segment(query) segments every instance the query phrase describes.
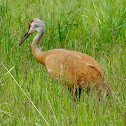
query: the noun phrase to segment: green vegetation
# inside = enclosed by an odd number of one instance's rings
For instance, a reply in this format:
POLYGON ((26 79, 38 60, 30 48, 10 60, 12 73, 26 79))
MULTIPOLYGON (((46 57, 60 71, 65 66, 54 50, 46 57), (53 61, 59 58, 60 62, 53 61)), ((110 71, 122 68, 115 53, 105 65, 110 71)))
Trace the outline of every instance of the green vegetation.
POLYGON ((40 114, 42 114, 50 126, 60 125, 63 126, 115 126, 124 126, 126 121, 126 48, 126 0, 60 0, 21 0, 23 1, 15 0, 0 0, 0 126, 27 126, 31 125, 40 126, 48 125, 47 124, 40 114), (31 50, 31 43, 35 33, 28 38, 20 48, 18 45, 24 34, 28 28, 28 22, 34 18, 39 18, 45 22, 46 30, 41 43, 43 51, 55 48, 63 48, 83 52, 95 58, 99 63, 105 72, 108 78, 108 81, 114 95, 114 102, 107 98, 106 102, 97 102, 90 93, 87 102, 87 94, 84 92, 79 103, 73 103, 69 98, 69 92, 66 87, 56 82, 51 80, 44 67, 33 58, 31 50), (21 87, 37 108, 40 113, 35 109, 33 105, 15 82, 16 81, 21 87), (11 72, 12 76, 8 72, 5 67, 11 72))

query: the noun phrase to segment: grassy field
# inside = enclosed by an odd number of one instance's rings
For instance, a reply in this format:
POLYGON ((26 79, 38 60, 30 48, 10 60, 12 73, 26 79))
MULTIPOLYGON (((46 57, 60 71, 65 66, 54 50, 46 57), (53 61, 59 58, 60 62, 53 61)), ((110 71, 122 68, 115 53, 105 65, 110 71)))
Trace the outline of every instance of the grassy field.
POLYGON ((0 0, 0 126, 42 126, 46 125, 55 126, 57 125, 62 126, 122 126, 126 125, 126 0, 60 0, 21 0, 23 1, 15 0, 0 0), (70 100, 69 96, 69 92, 66 87, 61 84, 57 84, 56 80, 52 81, 46 71, 46 69, 33 58, 31 50, 31 43, 35 34, 31 35, 23 44, 20 48, 18 45, 28 28, 28 22, 34 18, 39 18, 44 21, 46 29, 45 33, 41 42, 41 46, 44 51, 56 48, 61 48, 83 52, 95 58, 99 63, 105 72, 115 100, 106 99, 106 102, 97 102, 93 97, 91 93, 86 101, 87 95, 84 91, 83 93, 80 102, 75 103, 70 100))

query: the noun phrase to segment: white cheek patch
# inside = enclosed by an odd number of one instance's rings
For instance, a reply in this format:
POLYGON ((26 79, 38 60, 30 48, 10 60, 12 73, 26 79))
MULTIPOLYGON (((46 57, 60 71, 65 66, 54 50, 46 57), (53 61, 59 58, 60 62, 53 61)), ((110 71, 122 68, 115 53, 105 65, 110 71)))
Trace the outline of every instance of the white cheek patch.
POLYGON ((28 32, 28 34, 31 34, 35 32, 31 27, 28 32))

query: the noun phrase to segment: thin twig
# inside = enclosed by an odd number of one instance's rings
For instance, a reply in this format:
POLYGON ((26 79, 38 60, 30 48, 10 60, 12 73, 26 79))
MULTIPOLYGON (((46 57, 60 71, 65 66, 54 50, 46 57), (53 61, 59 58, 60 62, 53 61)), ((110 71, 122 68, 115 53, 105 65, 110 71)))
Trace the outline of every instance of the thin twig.
MULTIPOLYGON (((41 113, 34 104, 28 96, 21 87, 18 83, 10 72, 10 70, 9 70, 5 67, 3 63, 1 63, 3 66, 8 72, 6 72, 10 74, 10 75, 18 86, 21 90, 31 103, 33 106, 44 120, 48 126, 49 126, 49 124, 41 113)), ((14 66, 11 68, 12 69, 14 66)))
MULTIPOLYGON (((2 78, 7 75, 14 67, 14 66, 1 78, 2 81, 2 78)), ((2 63, 1 62, 1 64, 2 64, 2 63)))

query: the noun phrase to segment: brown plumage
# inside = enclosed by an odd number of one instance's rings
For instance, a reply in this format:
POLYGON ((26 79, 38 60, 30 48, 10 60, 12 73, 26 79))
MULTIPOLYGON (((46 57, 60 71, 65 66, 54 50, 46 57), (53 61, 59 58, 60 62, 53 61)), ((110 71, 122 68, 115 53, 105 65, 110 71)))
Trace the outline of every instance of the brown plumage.
POLYGON ((29 23, 29 27, 28 31, 24 36, 19 45, 21 45, 28 36, 34 32, 37 31, 37 34, 33 40, 32 45, 32 51, 34 58, 46 67, 47 71, 52 79, 55 77, 58 81, 65 83, 65 84, 69 89, 70 87, 71 94, 71 98, 74 100, 76 100, 77 94, 77 89, 79 89, 79 96, 80 98, 81 90, 81 89, 85 87, 88 93, 88 90, 89 92, 91 88, 94 87, 93 90, 97 92, 98 95, 100 90, 101 93, 104 98, 108 95, 111 95, 111 92, 108 85, 107 79, 102 69, 95 59, 94 59, 90 56, 82 53, 80 52, 67 50, 61 49, 55 49, 43 52, 40 49, 40 41, 44 33, 45 29, 44 23, 39 19, 36 18, 36 19, 31 20, 29 23))

